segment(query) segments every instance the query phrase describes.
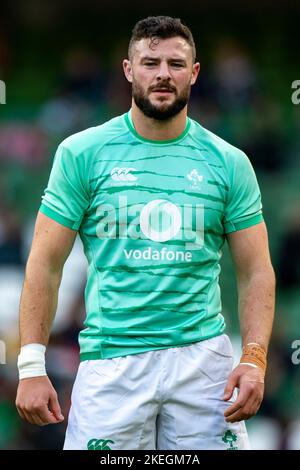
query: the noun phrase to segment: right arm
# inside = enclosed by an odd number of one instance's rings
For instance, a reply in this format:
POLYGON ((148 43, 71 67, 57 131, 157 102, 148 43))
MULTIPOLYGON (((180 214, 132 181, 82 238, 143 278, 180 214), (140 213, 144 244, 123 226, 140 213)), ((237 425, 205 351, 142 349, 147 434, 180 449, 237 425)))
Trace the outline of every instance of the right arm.
MULTIPOLYGON (((20 328, 21 346, 33 343, 38 343, 46 346, 48 342, 52 323, 56 311, 59 288, 64 264, 73 246, 77 232, 59 224, 39 211, 37 218, 31 251, 27 263, 25 277, 20 306, 20 328)), ((20 416, 33 424, 41 425, 59 422, 63 420, 55 391, 47 376, 39 376, 20 380, 16 400, 16 405, 20 416)))

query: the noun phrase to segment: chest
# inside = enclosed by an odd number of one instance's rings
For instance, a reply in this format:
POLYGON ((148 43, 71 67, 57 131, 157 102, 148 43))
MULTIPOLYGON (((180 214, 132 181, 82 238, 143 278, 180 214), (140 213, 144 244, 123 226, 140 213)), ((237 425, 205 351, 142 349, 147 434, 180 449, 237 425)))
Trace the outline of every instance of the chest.
POLYGON ((92 217, 97 223, 97 236, 101 238, 110 237, 120 238, 127 237, 138 239, 145 238, 159 242, 178 239, 200 243, 206 231, 222 232, 222 221, 228 190, 224 169, 213 159, 203 152, 190 148, 177 146, 169 148, 145 147, 136 148, 132 146, 114 152, 110 149, 104 152, 95 161, 90 181, 91 203, 87 217, 92 217))

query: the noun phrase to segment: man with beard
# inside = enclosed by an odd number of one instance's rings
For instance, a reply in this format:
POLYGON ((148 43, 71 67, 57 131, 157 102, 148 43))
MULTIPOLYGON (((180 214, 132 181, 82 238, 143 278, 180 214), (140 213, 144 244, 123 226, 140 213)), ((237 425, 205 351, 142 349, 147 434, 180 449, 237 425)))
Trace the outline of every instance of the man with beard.
POLYGON ((55 310, 63 266, 78 231, 82 240, 89 265, 85 296, 87 317, 79 338, 81 361, 72 394, 72 401, 64 449, 245 449, 249 446, 244 421, 256 413, 263 398, 266 353, 271 332, 274 308, 274 275, 269 254, 266 226, 263 220, 260 193, 252 166, 244 153, 216 136, 186 115, 191 86, 195 83, 200 68, 191 31, 178 19, 160 16, 143 19, 135 25, 129 47, 129 58, 123 62, 125 76, 132 85, 132 107, 126 114, 67 138, 58 148, 50 178, 37 219, 33 243, 27 266, 20 310, 21 350, 18 361, 20 380, 16 402, 20 415, 32 423, 41 425, 63 421, 56 393, 46 374, 44 355, 55 310), (239 308, 243 352, 239 365, 233 370, 233 355, 230 340, 225 334, 218 280, 221 249, 226 239, 229 243, 238 278, 239 308))

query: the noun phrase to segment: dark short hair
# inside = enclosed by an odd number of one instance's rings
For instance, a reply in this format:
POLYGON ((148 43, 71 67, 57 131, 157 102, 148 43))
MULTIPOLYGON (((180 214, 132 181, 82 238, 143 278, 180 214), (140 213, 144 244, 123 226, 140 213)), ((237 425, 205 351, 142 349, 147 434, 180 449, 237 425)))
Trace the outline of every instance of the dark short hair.
POLYGON ((132 35, 129 44, 128 53, 129 59, 132 55, 132 51, 133 43, 142 39, 147 38, 152 39, 156 38, 167 39, 179 36, 185 39, 187 43, 191 46, 192 49, 193 63, 196 58, 196 49, 193 36, 190 30, 180 19, 167 16, 150 16, 137 22, 132 31, 132 35))

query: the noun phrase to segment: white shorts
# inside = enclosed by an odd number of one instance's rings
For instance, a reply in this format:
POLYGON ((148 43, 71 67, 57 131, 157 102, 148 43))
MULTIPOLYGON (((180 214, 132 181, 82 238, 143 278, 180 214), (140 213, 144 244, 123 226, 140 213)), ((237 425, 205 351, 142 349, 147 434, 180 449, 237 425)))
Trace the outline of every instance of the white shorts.
POLYGON ((249 449, 249 444, 244 422, 234 423, 226 423, 223 414, 225 410, 234 400, 236 396, 229 402, 223 402, 225 384, 233 366, 233 352, 231 342, 226 334, 219 336, 190 345, 103 360, 90 360, 81 362, 72 392, 72 401, 64 449, 141 450, 154 450, 249 449))

